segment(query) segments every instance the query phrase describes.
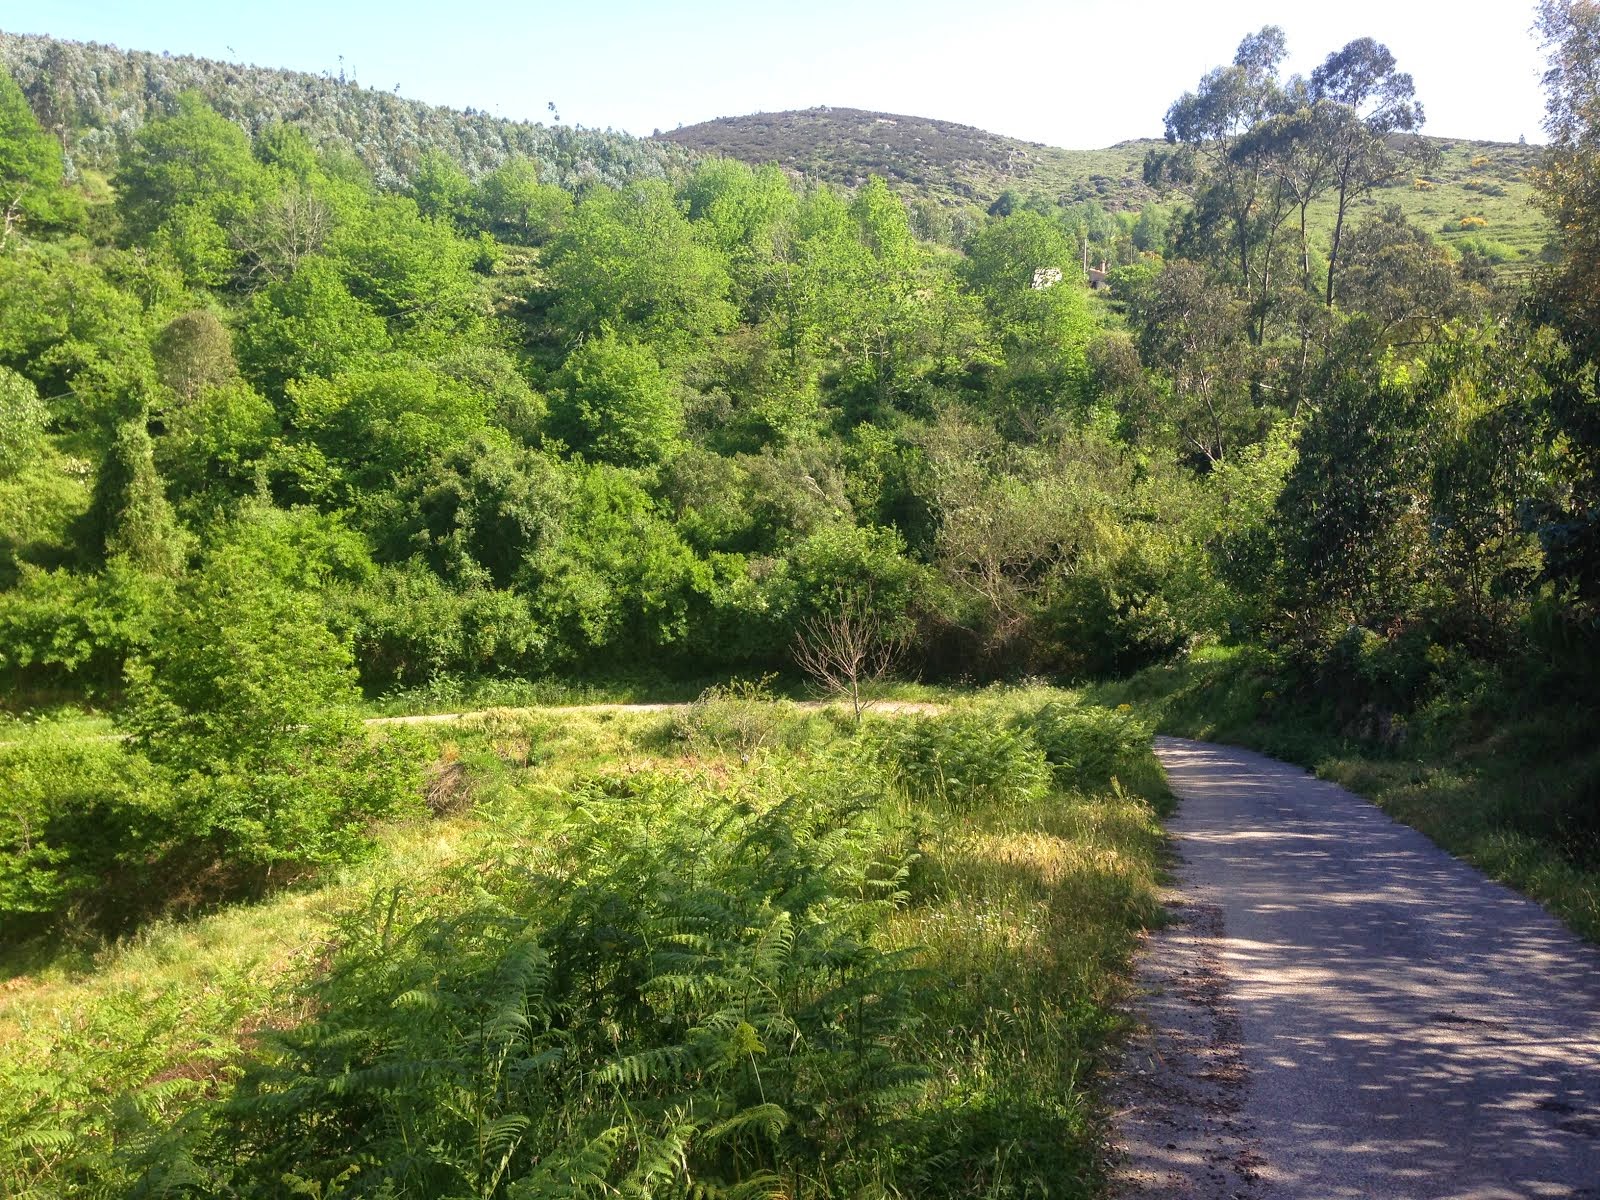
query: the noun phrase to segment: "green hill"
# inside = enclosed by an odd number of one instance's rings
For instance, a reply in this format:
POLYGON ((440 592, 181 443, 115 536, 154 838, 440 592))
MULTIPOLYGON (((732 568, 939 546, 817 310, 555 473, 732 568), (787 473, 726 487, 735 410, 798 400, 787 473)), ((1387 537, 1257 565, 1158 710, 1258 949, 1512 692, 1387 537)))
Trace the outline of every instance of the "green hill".
MULTIPOLYGON (((1163 144, 1159 139, 1139 139, 1096 150, 1069 150, 1011 138, 953 122, 855 109, 822 108, 721 118, 665 133, 659 139, 702 153, 720 154, 752 163, 774 162, 805 175, 853 186, 873 175, 882 175, 903 194, 947 203, 989 205, 1007 188, 1069 204, 1092 200, 1113 211, 1138 210, 1158 197, 1143 181, 1142 166, 1148 150, 1163 144)), ((1534 204, 1527 174, 1540 152, 1536 146, 1460 139, 1429 138, 1439 158, 1427 175, 1402 178, 1367 200, 1367 208, 1397 202, 1411 218, 1448 243, 1471 239, 1497 261, 1512 265, 1530 261, 1544 243, 1548 225, 1534 204)), ((1326 223, 1326 213, 1313 213, 1318 224, 1326 223)))
POLYGON ((1008 188, 1039 192, 1071 202, 1096 199, 1113 208, 1138 208, 1155 197, 1142 181, 1142 162, 1153 141, 1130 141, 1104 150, 1074 151, 1027 142, 949 121, 847 108, 822 108, 721 118, 661 134, 659 138, 698 151, 725 155, 754 163, 774 162, 803 174, 853 186, 873 175, 882 175, 904 193, 942 200, 987 204, 1008 188))
POLYGON ((663 176, 694 157, 680 147, 607 131, 506 120, 481 112, 434 106, 330 76, 220 62, 199 57, 122 50, 114 46, 0 32, 0 65, 17 80, 42 126, 61 137, 70 159, 79 169, 108 170, 146 119, 172 111, 179 93, 196 90, 218 111, 253 133, 280 120, 295 123, 318 145, 343 147, 361 159, 381 186, 399 186, 409 179, 420 157, 431 150, 448 154, 475 177, 515 152, 538 160, 544 181, 571 187, 587 182, 621 183, 633 178, 663 176))

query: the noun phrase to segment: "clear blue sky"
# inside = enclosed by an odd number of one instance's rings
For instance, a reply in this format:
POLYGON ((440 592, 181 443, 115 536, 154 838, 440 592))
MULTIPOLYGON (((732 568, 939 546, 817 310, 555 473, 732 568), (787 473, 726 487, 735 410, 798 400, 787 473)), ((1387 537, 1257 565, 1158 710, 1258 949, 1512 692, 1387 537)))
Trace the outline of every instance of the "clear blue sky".
POLYGON ((1432 133, 1445 136, 1541 141, 1541 57, 1531 32, 1533 0, 1483 0, 1446 4, 1401 0, 1265 3, 1248 0, 917 0, 774 2, 759 0, 519 0, 274 0, 0 0, 0 29, 314 71, 347 69, 363 83, 447 106, 480 108, 509 117, 543 119, 552 99, 565 121, 644 134, 722 115, 826 105, 868 108, 955 120, 1031 140, 1081 149, 1159 133, 1166 105, 1213 66, 1228 60, 1243 33, 1274 22, 1288 31, 1293 70, 1305 71, 1353 37, 1372 36, 1386 43, 1415 78, 1432 133))

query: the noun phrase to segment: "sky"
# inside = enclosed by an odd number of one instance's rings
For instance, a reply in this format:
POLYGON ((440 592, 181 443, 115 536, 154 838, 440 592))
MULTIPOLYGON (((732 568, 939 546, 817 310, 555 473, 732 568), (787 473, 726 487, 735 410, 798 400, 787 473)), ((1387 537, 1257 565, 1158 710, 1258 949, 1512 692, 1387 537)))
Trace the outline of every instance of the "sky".
POLYGON ((363 84, 438 104, 548 122, 551 101, 563 121, 643 135, 720 116, 826 105, 863 108, 957 121, 1015 137, 1070 148, 1094 148, 1137 137, 1159 136, 1166 107, 1210 68, 1229 61, 1242 35, 1271 22, 1286 29, 1292 72, 1305 72, 1354 37, 1375 36, 1413 76, 1433 135, 1491 140, 1542 140, 1541 53, 1532 32, 1534 0, 1263 2, 1252 0, 892 0, 774 0, 562 0, 388 0, 0 0, 0 29, 317 72, 346 70, 363 84))

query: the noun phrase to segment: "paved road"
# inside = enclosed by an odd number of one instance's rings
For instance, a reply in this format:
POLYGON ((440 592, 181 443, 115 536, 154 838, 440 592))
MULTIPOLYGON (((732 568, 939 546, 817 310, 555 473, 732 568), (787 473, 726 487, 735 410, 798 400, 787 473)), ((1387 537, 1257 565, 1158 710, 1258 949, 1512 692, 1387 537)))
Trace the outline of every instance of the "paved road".
POLYGON ((1600 956, 1535 904, 1487 879, 1360 798, 1293 767, 1243 750, 1159 738, 1156 746, 1182 807, 1171 825, 1179 852, 1173 926, 1153 936, 1140 968, 1150 1031, 1132 1048, 1119 1121, 1130 1159, 1126 1189, 1131 1195, 1262 1200, 1508 1200, 1541 1197, 1600 1197, 1600 956))

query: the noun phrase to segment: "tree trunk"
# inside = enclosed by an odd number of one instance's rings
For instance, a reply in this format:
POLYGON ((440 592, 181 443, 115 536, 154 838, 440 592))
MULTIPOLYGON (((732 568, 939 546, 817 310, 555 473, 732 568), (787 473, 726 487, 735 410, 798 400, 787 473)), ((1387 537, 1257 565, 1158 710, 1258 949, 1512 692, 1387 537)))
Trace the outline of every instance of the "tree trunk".
POLYGON ((1334 301, 1336 272, 1348 200, 1348 185, 1341 181, 1336 212, 1336 220, 1330 249, 1325 298, 1325 306, 1331 309, 1334 301))

